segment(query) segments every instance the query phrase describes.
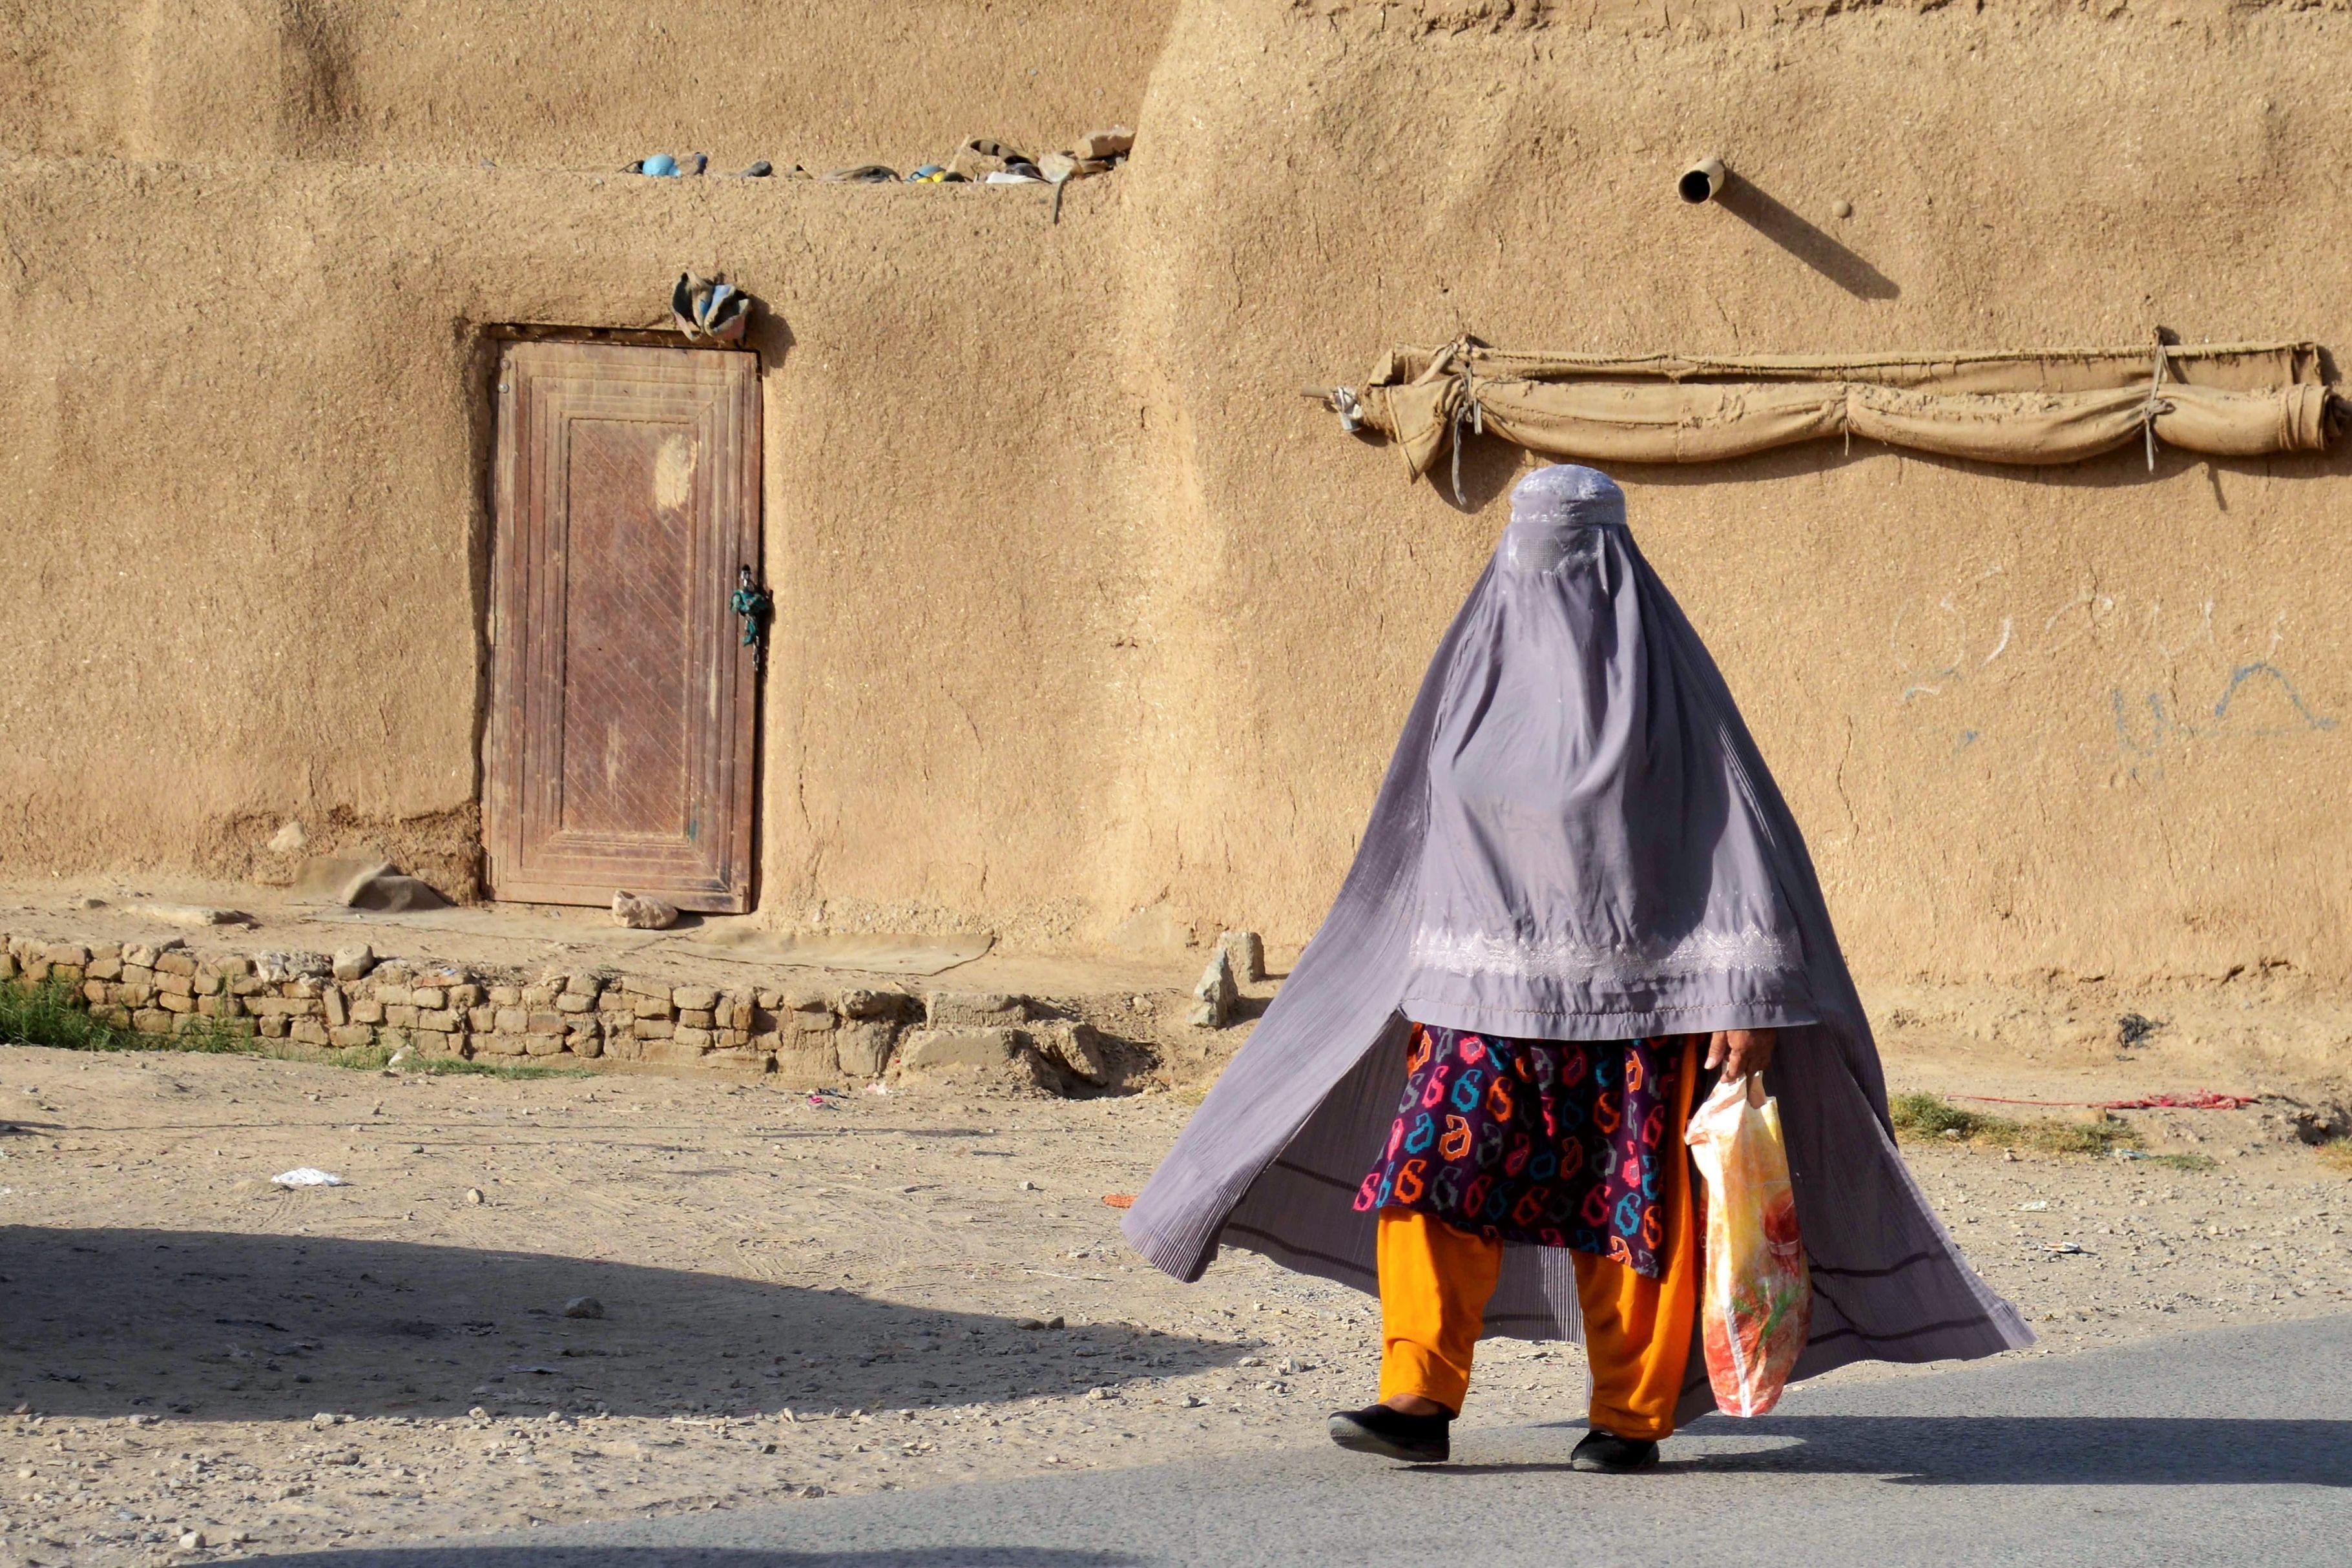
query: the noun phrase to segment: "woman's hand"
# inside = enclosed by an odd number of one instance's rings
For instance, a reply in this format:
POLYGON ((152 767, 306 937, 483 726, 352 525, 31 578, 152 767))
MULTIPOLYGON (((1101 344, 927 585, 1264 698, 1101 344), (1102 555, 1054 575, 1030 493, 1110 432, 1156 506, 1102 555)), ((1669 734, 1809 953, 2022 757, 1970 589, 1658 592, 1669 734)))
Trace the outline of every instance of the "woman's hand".
POLYGON ((1761 1072, 1769 1067, 1778 1041, 1775 1030, 1736 1030, 1712 1032, 1706 1064, 1709 1070, 1722 1068, 1721 1078, 1727 1082, 1745 1079, 1751 1073, 1761 1072))

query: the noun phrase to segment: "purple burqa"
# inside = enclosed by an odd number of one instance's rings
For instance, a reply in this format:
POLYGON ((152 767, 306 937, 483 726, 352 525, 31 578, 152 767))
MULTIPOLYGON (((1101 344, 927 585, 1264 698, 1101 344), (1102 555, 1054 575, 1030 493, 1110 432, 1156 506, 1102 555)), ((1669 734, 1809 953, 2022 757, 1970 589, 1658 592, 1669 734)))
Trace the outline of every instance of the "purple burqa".
MULTIPOLYGON (((1123 1229, 1144 1257, 1183 1281, 1200 1278, 1221 1242, 1367 1291, 1376 1291, 1375 1216, 1352 1208, 1357 1186, 1379 1153, 1403 1082, 1406 1020, 1536 1038, 1591 1040, 1743 1028, 1781 1030, 1767 1085, 1778 1098, 1816 1301, 1799 1378, 1860 1358, 1913 1362, 1983 1356, 2032 1343, 2032 1331, 1967 1267, 1892 1144, 1880 1061, 1801 838, 1704 645, 1626 529, 1622 491, 1595 469, 1555 465, 1521 481, 1497 551, 1438 646, 1336 904, 1266 1013, 1129 1212, 1123 1229)), ((1566 1249, 1510 1245, 1483 1332, 1528 1338, 1581 1338, 1572 1255, 1566 1249)), ((1693 1354, 1684 1416, 1711 1406, 1702 1357, 1693 1354)))

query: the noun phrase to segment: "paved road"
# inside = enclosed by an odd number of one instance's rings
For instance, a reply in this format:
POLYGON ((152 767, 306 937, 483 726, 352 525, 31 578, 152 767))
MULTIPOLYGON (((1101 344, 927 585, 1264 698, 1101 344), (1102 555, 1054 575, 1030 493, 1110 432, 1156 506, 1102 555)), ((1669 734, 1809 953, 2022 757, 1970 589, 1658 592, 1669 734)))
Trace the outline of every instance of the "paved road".
POLYGON ((1797 1391, 1770 1416, 1745 1423, 1709 1417, 1672 1444, 1659 1470, 1629 1479, 1577 1474, 1564 1465, 1580 1425, 1508 1427, 1458 1433, 1454 1465, 1415 1470, 1332 1449, 1302 1408, 1300 1445, 1289 1453, 828 1500, 774 1509, 551 1530, 486 1542, 262 1559, 314 1568, 1126 1568, 1164 1564, 1560 1565, 1811 1568, 1972 1563, 2132 1568, 2179 1563, 2343 1564, 2352 1531, 2352 1316, 2176 1336, 2070 1357, 2023 1357, 1925 1376, 1797 1391))

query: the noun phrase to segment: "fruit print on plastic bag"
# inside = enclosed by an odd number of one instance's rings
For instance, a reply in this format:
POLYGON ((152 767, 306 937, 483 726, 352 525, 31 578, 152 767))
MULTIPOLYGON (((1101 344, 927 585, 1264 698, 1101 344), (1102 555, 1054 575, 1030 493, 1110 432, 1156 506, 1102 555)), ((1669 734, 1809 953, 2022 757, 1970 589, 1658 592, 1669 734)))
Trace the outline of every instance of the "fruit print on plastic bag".
POLYGON ((1692 1116, 1686 1134, 1689 1150, 1706 1188, 1701 1316, 1705 1358, 1718 1408, 1731 1416, 1759 1416, 1773 1408, 1809 1335, 1811 1295, 1776 1103, 1764 1097, 1759 1078, 1723 1082, 1692 1116))

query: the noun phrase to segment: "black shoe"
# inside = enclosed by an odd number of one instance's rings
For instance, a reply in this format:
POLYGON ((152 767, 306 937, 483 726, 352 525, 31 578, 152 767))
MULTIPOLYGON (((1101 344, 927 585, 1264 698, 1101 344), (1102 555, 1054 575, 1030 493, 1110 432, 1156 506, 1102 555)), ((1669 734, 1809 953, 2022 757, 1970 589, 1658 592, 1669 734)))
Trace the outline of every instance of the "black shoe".
POLYGON ((1652 1467, 1658 1461, 1660 1450, 1657 1441, 1624 1438, 1595 1427, 1576 1447, 1570 1457, 1572 1469, 1615 1474, 1630 1473, 1652 1467))
POLYGON ((1413 1463, 1439 1463, 1449 1459, 1450 1415, 1417 1416, 1405 1414, 1377 1403, 1360 1410, 1332 1413, 1327 1427, 1332 1440, 1342 1448, 1413 1463))

